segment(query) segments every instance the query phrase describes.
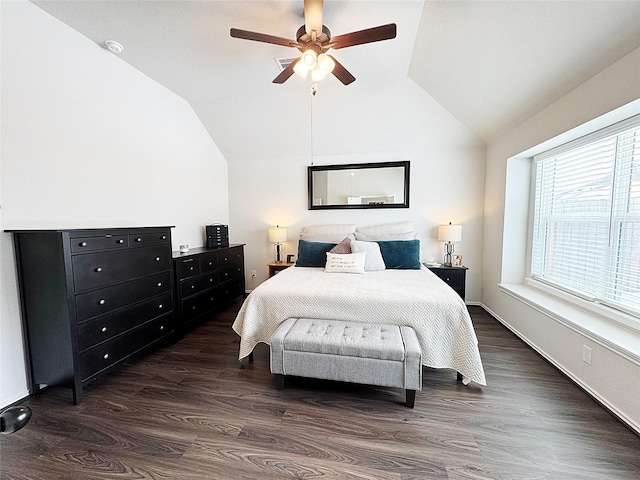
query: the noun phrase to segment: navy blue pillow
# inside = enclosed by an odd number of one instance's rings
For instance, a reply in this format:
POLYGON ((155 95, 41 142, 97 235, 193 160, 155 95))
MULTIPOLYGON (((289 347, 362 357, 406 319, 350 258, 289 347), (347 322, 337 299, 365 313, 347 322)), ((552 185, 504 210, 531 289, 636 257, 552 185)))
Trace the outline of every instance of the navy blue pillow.
POLYGON ((420 256, 420 241, 416 239, 413 240, 381 241, 376 241, 379 245, 384 262, 387 269, 421 269, 420 256))
POLYGON ((325 267, 326 263, 326 253, 330 251, 337 244, 333 243, 315 242, 307 241, 300 239, 298 245, 298 257, 296 263, 296 267, 325 267))

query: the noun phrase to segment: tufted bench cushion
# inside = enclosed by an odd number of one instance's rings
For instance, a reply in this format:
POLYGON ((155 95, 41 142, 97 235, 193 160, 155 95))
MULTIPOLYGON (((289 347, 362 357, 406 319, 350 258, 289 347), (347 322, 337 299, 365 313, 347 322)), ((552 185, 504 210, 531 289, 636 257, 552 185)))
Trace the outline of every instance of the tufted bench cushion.
POLYGON ((405 389, 407 393, 407 406, 414 407, 415 391, 422 388, 421 350, 415 332, 411 327, 329 320, 323 320, 303 318, 291 318, 282 323, 271 338, 271 372, 275 374, 278 388, 284 388, 284 376, 289 375, 392 387, 405 389))

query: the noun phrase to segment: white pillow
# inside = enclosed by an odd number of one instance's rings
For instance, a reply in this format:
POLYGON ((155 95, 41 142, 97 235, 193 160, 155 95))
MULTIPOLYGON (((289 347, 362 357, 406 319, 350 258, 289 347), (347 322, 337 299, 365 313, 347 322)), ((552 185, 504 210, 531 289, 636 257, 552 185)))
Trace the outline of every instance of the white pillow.
POLYGON ((325 272, 330 273, 350 273, 365 274, 365 259, 366 255, 364 252, 360 253, 344 254, 334 254, 327 252, 327 259, 325 267, 325 272))
POLYGON ((397 233, 375 234, 376 233, 369 234, 360 232, 356 232, 355 235, 356 240, 365 241, 383 241, 406 240, 412 240, 416 238, 416 235, 414 231, 410 231, 402 233, 397 233))
POLYGON ((361 233, 367 235, 373 235, 384 236, 394 234, 410 232, 414 232, 413 222, 409 220, 400 222, 383 224, 365 227, 358 227, 355 232, 361 233))
POLYGON ((355 224, 322 224, 316 225, 306 226, 302 228, 302 234, 342 234, 344 239, 344 235, 350 234, 355 232, 356 228, 355 224))
POLYGON ((301 233, 299 237, 303 240, 314 242, 335 243, 339 243, 346 238, 355 239, 354 234, 332 233, 301 233))
POLYGON ((381 271, 386 269, 386 267, 379 246, 376 242, 368 242, 352 240, 351 243, 351 250, 355 253, 366 253, 365 262, 365 266, 364 264, 365 271, 381 271))

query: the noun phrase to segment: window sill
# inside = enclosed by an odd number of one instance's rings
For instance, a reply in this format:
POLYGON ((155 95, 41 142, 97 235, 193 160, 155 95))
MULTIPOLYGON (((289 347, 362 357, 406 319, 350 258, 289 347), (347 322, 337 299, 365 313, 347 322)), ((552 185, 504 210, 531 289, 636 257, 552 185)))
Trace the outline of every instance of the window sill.
POLYGON ((610 320, 596 313, 584 309, 552 294, 530 285, 514 284, 499 284, 500 290, 566 326, 601 344, 635 363, 640 364, 640 331, 635 328, 621 324, 614 320, 610 320))

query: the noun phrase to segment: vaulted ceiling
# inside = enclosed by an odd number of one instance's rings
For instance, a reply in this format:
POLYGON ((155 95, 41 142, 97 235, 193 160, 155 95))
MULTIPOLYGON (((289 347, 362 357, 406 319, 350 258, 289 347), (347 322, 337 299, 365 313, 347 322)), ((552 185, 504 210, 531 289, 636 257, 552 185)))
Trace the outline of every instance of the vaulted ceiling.
MULTIPOLYGON (((640 1, 506 1, 324 0, 324 24, 336 35, 389 23, 397 23, 397 39, 337 50, 334 55, 357 79, 353 85, 343 86, 333 77, 323 80, 323 86, 348 89, 357 84, 373 85, 408 76, 485 143, 539 111, 636 48, 640 46, 640 1)), ((125 46, 120 58, 191 103, 215 141, 218 122, 209 121, 203 112, 214 112, 218 103, 249 95, 255 97, 278 94, 280 115, 289 116, 285 94, 309 88, 309 82, 293 76, 283 86, 270 83, 280 72, 275 57, 297 56, 297 49, 231 38, 228 30, 233 27, 292 38, 303 23, 303 0, 279 1, 210 0, 206 1, 78 0, 33 0, 32 2, 101 46, 108 39, 116 40, 125 46)), ((226 122, 240 124, 247 115, 261 115, 241 107, 236 110, 225 109, 226 122)))

